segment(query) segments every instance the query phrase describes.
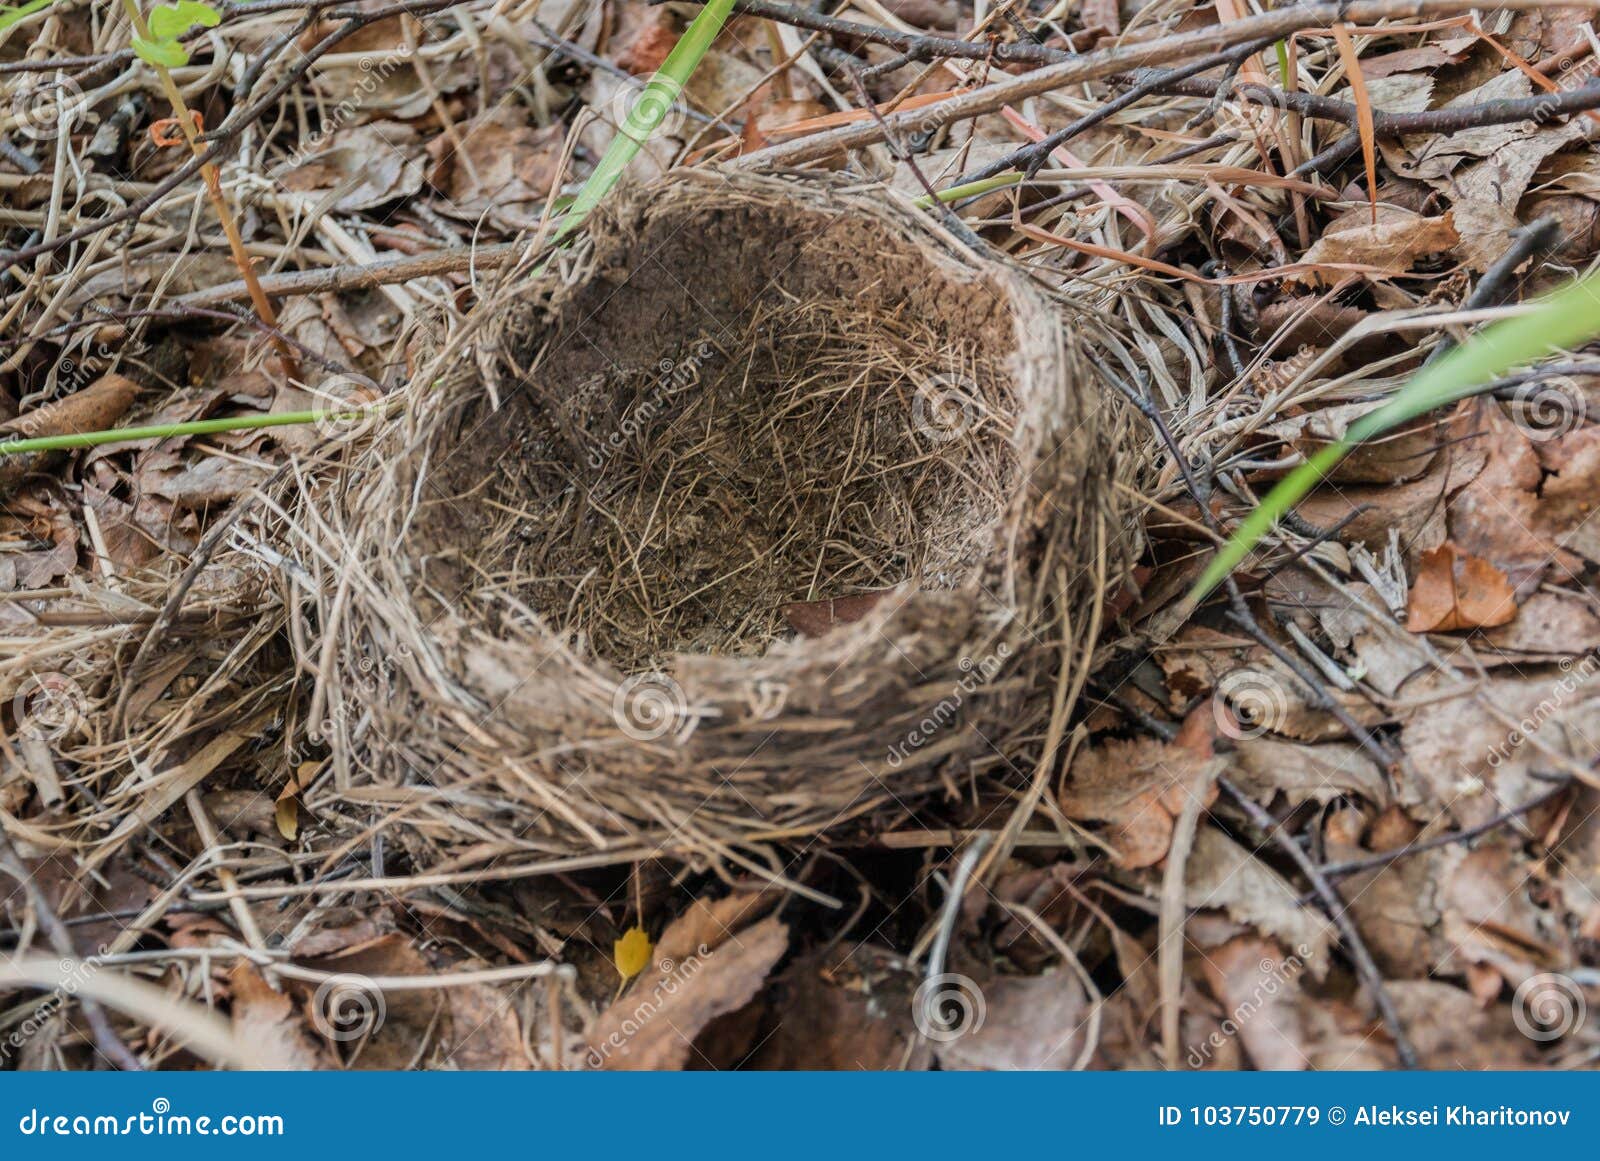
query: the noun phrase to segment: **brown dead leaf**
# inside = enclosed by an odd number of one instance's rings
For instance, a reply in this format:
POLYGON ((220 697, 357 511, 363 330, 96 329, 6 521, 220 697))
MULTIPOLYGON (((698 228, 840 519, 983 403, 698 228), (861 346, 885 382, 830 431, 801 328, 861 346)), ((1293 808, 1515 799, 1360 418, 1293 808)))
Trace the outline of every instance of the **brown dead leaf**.
POLYGON ((1233 781, 1258 801, 1269 801, 1274 793, 1281 793, 1295 807, 1309 801, 1325 804, 1337 797, 1357 795, 1371 802, 1383 802, 1388 793, 1385 776, 1374 760, 1355 742, 1296 743, 1265 736, 1239 739, 1235 744, 1233 781))
POLYGON ((1302 1002, 1298 981, 1306 966, 1299 957, 1286 953, 1279 943, 1255 936, 1240 936, 1208 951, 1202 959, 1203 969, 1217 999, 1229 1013, 1253 1065, 1261 1070, 1296 1071, 1309 1067, 1300 1017, 1302 1002))
POLYGON ((1534 902, 1535 885, 1526 863, 1504 839, 1490 839, 1462 856, 1440 888, 1444 934, 1453 946, 1455 959, 1438 967, 1453 974, 1465 972, 1472 964, 1491 967, 1514 988, 1530 977, 1574 960, 1562 918, 1534 902))
MULTIPOLYGON (((689 1061, 695 1037, 715 1019, 744 1007, 761 989, 768 974, 788 948, 788 928, 776 918, 768 918, 727 937, 718 945, 700 944, 685 959, 677 960, 658 954, 655 973, 647 973, 597 1019, 587 1038, 591 1066, 608 1070, 679 1070, 689 1061)), ((669 942, 670 927, 658 945, 658 950, 688 944, 693 935, 686 932, 669 942)), ((697 925, 697 932, 710 929, 697 925)))
POLYGON ((1593 758, 1593 747, 1586 740, 1600 735, 1600 684, 1592 681, 1599 667, 1591 656, 1577 662, 1495 674, 1478 690, 1420 706, 1405 722, 1401 736, 1409 777, 1399 788, 1407 802, 1435 812, 1446 811, 1463 827, 1486 822, 1506 807, 1529 801, 1549 790, 1549 783, 1536 776, 1558 769, 1562 758, 1587 765, 1593 758))
POLYGON ((1239 922, 1250 924, 1280 940, 1307 963, 1307 969, 1315 978, 1323 978, 1329 967, 1328 953, 1334 937, 1334 927, 1317 912, 1299 902, 1298 895, 1279 874, 1246 849, 1211 826, 1202 826, 1197 832, 1186 871, 1185 902, 1188 907, 1220 909, 1239 922))
MULTIPOLYGON (((1349 213, 1333 222, 1305 254, 1302 262, 1335 266, 1375 267, 1385 276, 1398 276, 1410 271, 1419 258, 1451 250, 1461 240, 1450 215, 1426 217, 1390 206, 1379 206, 1376 224, 1367 210, 1349 213)), ((1312 272, 1299 277, 1314 284, 1334 281, 1329 275, 1312 272)))
POLYGON ((1487 560, 1508 577, 1519 595, 1529 596, 1552 565, 1565 566, 1547 516, 1559 502, 1553 495, 1548 501, 1540 494, 1547 490, 1537 448, 1522 429, 1512 422, 1495 400, 1479 398, 1462 405, 1463 442, 1452 449, 1452 459, 1468 455, 1482 456, 1482 469, 1448 501, 1448 537, 1461 552, 1487 560))
POLYGON ((289 997, 274 990, 251 964, 242 962, 234 967, 230 975, 232 1024, 237 1037, 257 1050, 266 1058, 279 1062, 279 1067, 296 1070, 318 1070, 330 1068, 331 1062, 308 1033, 289 997))
MULTIPOLYGON (((1227 760, 1215 757, 1208 740, 1163 742, 1149 737, 1128 740, 1110 739, 1081 752, 1074 761, 1058 801, 1068 818, 1110 823, 1106 838, 1120 864, 1127 868, 1151 867, 1165 858, 1172 841, 1174 823, 1186 799, 1202 776, 1222 770, 1227 760)), ((1205 805, 1209 806, 1218 794, 1214 778, 1205 778, 1205 805)), ((1210 708, 1203 705, 1196 713, 1210 716, 1210 708)))
POLYGON ((273 469, 270 465, 229 456, 212 455, 171 474, 162 474, 152 479, 148 487, 149 493, 167 498, 179 509, 202 510, 217 507, 270 477, 273 469))
MULTIPOLYGON (((1363 57, 1362 68, 1369 82, 1403 73, 1427 73, 1446 65, 1458 63, 1478 42, 1477 37, 1468 36, 1422 45, 1416 48, 1402 49, 1371 57, 1363 57)), ((1379 108, 1391 108, 1374 99, 1379 108)))
POLYGON ((279 173, 279 179, 289 190, 332 198, 330 209, 346 213, 375 207, 416 194, 422 188, 425 164, 420 134, 412 126, 396 121, 383 121, 335 131, 316 152, 279 173))
POLYGON ((442 134, 429 142, 428 151, 434 162, 428 181, 449 199, 438 208, 449 216, 473 222, 488 212, 505 225, 516 229, 530 224, 540 215, 551 189, 560 178, 565 131, 559 123, 539 128, 531 126, 522 107, 510 105, 494 108, 461 129, 465 150, 457 150, 449 134, 442 134))
POLYGON ((1515 620, 1482 635, 1485 643, 1519 660, 1574 658, 1600 649, 1600 618, 1589 601, 1576 594, 1541 590, 1521 605, 1515 620))
POLYGON ((1413 633, 1454 631, 1499 626, 1510 622, 1517 614, 1513 585, 1507 576, 1488 561, 1459 552, 1455 545, 1447 543, 1424 554, 1408 598, 1407 626, 1413 633))
MULTIPOLYGON (((1414 979, 1427 977, 1448 949, 1438 928, 1442 917, 1436 896, 1438 881, 1457 855, 1447 848, 1417 853, 1391 863, 1345 876, 1336 885, 1351 917, 1386 979, 1414 979)), ((1326 854, 1330 860, 1360 859, 1374 852, 1358 845, 1329 841, 1326 854)))
MULTIPOLYGON (((108 373, 81 390, 0 424, 0 439, 26 439, 103 430, 114 426, 131 407, 139 390, 137 383, 120 375, 108 373)), ((39 471, 53 453, 6 456, 0 466, 0 492, 9 491, 33 472, 39 471)))
POLYGON ((792 628, 805 637, 821 637, 837 626, 853 624, 859 621, 885 598, 898 591, 896 587, 838 598, 791 603, 781 606, 780 611, 792 628))
POLYGON ((962 1011, 961 1034, 934 1044, 935 1055, 945 1070, 1018 1071, 1073 1069, 1085 1049, 1088 1032, 1089 997, 1077 976, 1064 966, 1038 976, 1026 977, 994 975, 978 983, 979 999, 968 997, 965 1002, 973 1006, 962 1011))
POLYGON ((1545 475, 1538 486, 1537 522, 1535 527, 1561 548, 1578 554, 1591 563, 1600 563, 1600 521, 1592 519, 1600 496, 1600 426, 1585 426, 1533 445, 1538 468, 1545 475))
POLYGON ((605 49, 618 66, 635 75, 650 75, 657 71, 678 40, 680 32, 675 19, 669 9, 625 2, 614 7, 619 29, 605 49))
POLYGON ((1509 1004, 1484 1008, 1470 992, 1441 981, 1423 979, 1408 981, 1390 981, 1386 989, 1419 1055, 1421 1068, 1436 1070, 1505 1070, 1533 1066, 1539 1046, 1516 1028, 1509 1004))
MULTIPOLYGON (((1438 453, 1440 426, 1436 419, 1423 417, 1356 446, 1332 471, 1328 478, 1339 483, 1402 483, 1425 475, 1438 453)), ((1262 433, 1284 441, 1305 456, 1312 456, 1333 441, 1342 440, 1351 424, 1384 404, 1382 400, 1325 407, 1263 427, 1262 433)))

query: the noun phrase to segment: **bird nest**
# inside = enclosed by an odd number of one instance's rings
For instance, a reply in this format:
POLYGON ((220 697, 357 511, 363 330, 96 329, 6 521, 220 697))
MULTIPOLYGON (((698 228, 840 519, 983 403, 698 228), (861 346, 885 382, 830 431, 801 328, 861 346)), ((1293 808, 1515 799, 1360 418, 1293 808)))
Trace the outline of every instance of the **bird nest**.
POLYGON ((428 862, 529 852, 718 852, 854 824, 954 784, 965 760, 1037 741, 1084 667, 1081 654, 1106 584, 1123 562, 1113 496, 1126 426, 1096 388, 1058 311, 1011 267, 975 259, 905 212, 838 183, 690 174, 624 197, 559 269, 515 278, 437 357, 407 421, 378 437, 339 513, 346 579, 324 622, 337 648, 310 644, 332 696, 322 699, 339 776, 351 794, 400 807, 428 862))

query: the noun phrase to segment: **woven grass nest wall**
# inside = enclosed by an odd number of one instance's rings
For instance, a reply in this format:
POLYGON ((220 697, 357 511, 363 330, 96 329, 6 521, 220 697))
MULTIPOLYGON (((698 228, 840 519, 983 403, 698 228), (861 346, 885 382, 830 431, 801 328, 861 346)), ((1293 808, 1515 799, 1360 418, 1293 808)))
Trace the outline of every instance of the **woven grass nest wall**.
POLYGON ((1124 470, 1123 421, 1093 383, 1058 310, 1008 266, 977 261, 877 192, 854 194, 838 182, 692 174, 620 198, 560 270, 514 284, 462 346, 445 351, 412 422, 379 438, 344 506, 347 581, 334 605, 333 633, 338 661, 327 704, 341 778, 357 797, 402 805, 408 835, 428 863, 524 852, 717 852, 900 816, 921 797, 966 785, 973 757, 1011 776, 996 753, 1034 753, 1077 682, 1098 603, 1126 560, 1112 484, 1124 470))

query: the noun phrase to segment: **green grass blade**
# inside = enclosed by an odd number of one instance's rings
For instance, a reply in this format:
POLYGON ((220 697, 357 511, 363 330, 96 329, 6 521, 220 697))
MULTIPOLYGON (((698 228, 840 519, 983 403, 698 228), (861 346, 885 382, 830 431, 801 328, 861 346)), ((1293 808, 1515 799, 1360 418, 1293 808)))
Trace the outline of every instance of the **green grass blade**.
POLYGON ((5 32, 36 12, 49 7, 56 0, 27 0, 27 2, 14 7, 6 6, 0 7, 0 33, 5 32))
POLYGON ((698 14, 635 101, 623 125, 574 200, 551 240, 557 242, 569 235, 610 192, 639 151, 659 127, 669 108, 675 103, 731 13, 734 0, 710 0, 698 14))
MULTIPOLYGON (((982 195, 997 189, 1008 187, 1022 182, 1024 175, 1020 173, 1010 173, 950 187, 935 192, 939 203, 946 204, 969 197, 982 195)), ((925 194, 915 199, 915 205, 922 209, 931 208, 935 204, 933 199, 925 194)))
POLYGON ((184 436, 213 434, 274 427, 313 424, 324 421, 341 421, 358 418, 371 412, 331 411, 307 411, 201 420, 171 424, 85 432, 0 442, 0 456, 85 448, 104 444, 153 438, 163 439, 184 436))
POLYGON ((1506 372, 1560 350, 1576 347, 1600 334, 1600 270, 1540 300, 1530 312, 1495 323, 1417 374, 1386 404, 1351 424, 1344 440, 1328 445, 1285 477, 1246 518, 1208 566, 1187 597, 1197 603, 1226 579, 1277 521, 1309 493, 1352 447, 1434 409, 1474 394, 1506 372))

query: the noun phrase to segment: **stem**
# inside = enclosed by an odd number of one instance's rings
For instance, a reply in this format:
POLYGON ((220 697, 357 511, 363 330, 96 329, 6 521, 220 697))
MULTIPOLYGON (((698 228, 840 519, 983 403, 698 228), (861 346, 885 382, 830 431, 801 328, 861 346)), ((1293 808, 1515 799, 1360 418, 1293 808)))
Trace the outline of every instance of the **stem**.
MULTIPOLYGON (((258 280, 235 219, 227 203, 216 166, 208 161, 200 169, 210 202, 217 213, 229 245, 232 258, 248 290, 253 307, 263 323, 274 331, 278 330, 276 315, 258 280)), ((192 114, 168 69, 162 65, 149 62, 154 70, 193 157, 200 158, 206 153, 206 146, 201 142, 192 114)), ((300 378, 300 368, 296 355, 281 338, 274 336, 271 340, 279 355, 285 372, 290 378, 300 378)), ((136 0, 121 0, 138 37, 149 39, 149 30, 136 0)))
POLYGON ((572 233, 618 182, 623 172, 657 128, 723 27, 734 6, 734 0, 708 0, 634 102, 627 117, 555 231, 551 243, 558 243, 572 233))
POLYGON ((85 448, 104 444, 145 439, 157 439, 319 423, 326 420, 347 420, 363 417, 371 412, 330 410, 292 412, 191 421, 179 423, 66 434, 5 442, 0 442, 0 456, 85 448))
MULTIPOLYGON (((938 202, 945 204, 971 196, 976 196, 1021 183, 1025 175, 1019 172, 1012 172, 949 187, 943 190, 937 191, 938 202)), ((920 208, 931 208, 934 203, 926 194, 916 199, 915 204, 920 208)))

